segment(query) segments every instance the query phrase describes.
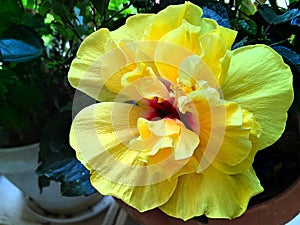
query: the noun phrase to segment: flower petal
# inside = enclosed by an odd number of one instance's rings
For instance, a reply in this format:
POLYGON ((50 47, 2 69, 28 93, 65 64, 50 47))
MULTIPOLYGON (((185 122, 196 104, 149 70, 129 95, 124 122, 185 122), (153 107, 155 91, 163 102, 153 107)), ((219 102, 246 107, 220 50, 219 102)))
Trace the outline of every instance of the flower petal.
MULTIPOLYGON (((143 186, 131 186, 123 185, 119 183, 115 183, 108 179, 102 176, 96 171, 91 174, 91 182, 93 186, 97 190, 104 195, 110 195, 121 199, 127 204, 141 212, 156 208, 168 201, 174 192, 176 188, 177 184, 177 179, 166 180, 166 181, 159 183, 143 186)), ((138 177, 133 173, 127 174, 138 179, 138 177)))
POLYGON ((200 55, 201 51, 200 50, 200 45, 199 41, 200 31, 201 28, 199 26, 195 26, 191 24, 184 20, 183 20, 181 25, 177 28, 165 34, 165 35, 161 37, 160 41, 163 42, 167 42, 171 44, 175 44, 184 47, 188 49, 194 53, 200 55))
POLYGON ((235 103, 228 103, 226 106, 226 128, 222 143, 219 151, 213 163, 214 167, 225 173, 234 174, 242 172, 246 170, 253 163, 255 154, 258 150, 257 145, 257 141, 261 133, 260 127, 251 113, 243 109, 235 103))
POLYGON ((189 174, 179 177, 177 187, 173 195, 168 202, 159 208, 168 215, 186 220, 198 216, 205 214, 208 218, 234 218, 240 216, 246 209, 250 198, 255 195, 263 191, 259 181, 252 167, 248 169, 243 173, 234 175, 228 175, 221 172, 212 167, 208 167, 202 174, 189 174))
POLYGON ((165 34, 172 30, 177 28, 182 24, 182 20, 186 20, 188 22, 193 25, 200 25, 201 21, 202 12, 201 8, 189 2, 184 3, 186 4, 168 6, 165 10, 160 11, 155 17, 152 24, 148 28, 143 39, 146 40, 158 40, 165 34))
POLYGON ((130 164, 137 163, 133 160, 136 154, 128 149, 130 140, 134 139, 137 135, 136 123, 138 118, 143 115, 142 108, 131 104, 117 103, 106 102, 104 103, 98 103, 85 108, 77 114, 72 124, 70 134, 70 144, 76 151, 82 163, 86 165, 89 169, 94 170, 101 168, 105 169, 110 167, 109 160, 112 160, 111 156, 115 157, 120 162, 130 164))
POLYGON ((116 40, 124 42, 130 42, 137 41, 141 40, 147 27, 151 25, 152 24, 155 17, 155 15, 153 14, 139 14, 130 17, 127 19, 125 25, 111 32, 111 37, 115 40, 116 40))
POLYGON ((141 152, 131 148, 130 142, 138 136, 138 131, 136 126, 138 118, 143 116, 144 108, 130 104, 118 103, 113 103, 107 102, 93 105, 82 110, 75 118, 72 124, 70 134, 70 144, 75 149, 78 159, 92 172, 99 173, 99 176, 104 177, 114 183, 127 186, 145 186, 160 183, 169 179, 183 167, 187 162, 187 160, 177 163, 173 163, 172 152, 166 151, 167 155, 161 155, 148 165, 144 161, 140 160, 143 156, 141 152), (162 160, 157 160, 163 156, 162 160))
POLYGON ((102 89, 105 91, 106 100, 114 100, 114 95, 108 91, 103 89, 104 82, 103 77, 100 76, 100 67, 96 66, 96 62, 106 51, 106 46, 107 42, 111 39, 109 31, 106 29, 100 29, 89 36, 83 41, 77 53, 76 58, 72 62, 68 75, 69 82, 73 87, 78 89, 86 93, 95 99, 99 99, 99 93, 102 89))
POLYGON ((280 136, 284 129, 287 116, 287 111, 293 99, 292 78, 292 74, 288 66, 284 64, 282 58, 274 51, 270 47, 262 45, 257 45, 253 46, 247 46, 234 50, 227 76, 223 84, 221 84, 224 97, 227 100, 235 102, 239 104, 245 109, 253 114, 262 129, 261 136, 258 141, 258 146, 260 150, 274 143, 280 136))
POLYGON ((214 74, 217 79, 219 78, 222 71, 221 60, 225 55, 227 49, 226 48, 225 42, 217 35, 208 33, 208 34, 203 35, 200 39, 201 47, 203 54, 203 60, 214 74), (213 48, 211 47, 214 46, 213 48))
POLYGON ((131 141, 131 148, 144 153, 147 161, 147 155, 150 160, 152 156, 157 154, 159 151, 163 151, 167 148, 170 148, 174 151, 173 156, 173 160, 181 160, 190 158, 193 154, 195 150, 199 143, 199 139, 198 135, 191 131, 186 128, 182 122, 178 120, 168 119, 162 119, 155 121, 151 121, 141 118, 138 121, 138 127, 140 135, 138 138, 131 141))

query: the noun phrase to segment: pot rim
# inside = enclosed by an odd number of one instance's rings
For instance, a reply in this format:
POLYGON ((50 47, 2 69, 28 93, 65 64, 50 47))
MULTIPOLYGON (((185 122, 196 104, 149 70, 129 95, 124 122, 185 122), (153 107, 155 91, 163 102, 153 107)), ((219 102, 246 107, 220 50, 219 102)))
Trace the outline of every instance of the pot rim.
POLYGON ((2 152, 15 152, 26 151, 27 149, 36 148, 34 147, 39 147, 39 143, 40 144, 38 141, 37 143, 33 143, 28 145, 13 147, 6 147, 4 148, 0 147, 0 155, 1 153, 2 152))
POLYGON ((239 217, 232 220, 220 219, 209 219, 209 225, 245 225, 265 225, 267 221, 267 223, 271 225, 285 224, 291 220, 299 214, 300 209, 299 205, 300 197, 300 177, 298 177, 289 187, 282 192, 271 199, 265 201, 254 205, 247 209, 246 212, 239 217))

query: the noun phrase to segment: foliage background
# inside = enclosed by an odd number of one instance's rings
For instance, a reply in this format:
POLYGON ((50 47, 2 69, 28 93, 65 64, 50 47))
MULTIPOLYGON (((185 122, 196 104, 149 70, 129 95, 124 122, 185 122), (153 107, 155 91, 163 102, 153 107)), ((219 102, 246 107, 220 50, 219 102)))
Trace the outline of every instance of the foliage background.
MULTIPOLYGON (((169 5, 183 3, 183 0, 161 0, 159 4, 152 0, 0 0, 1 5, 0 10, 0 146, 21 145, 40 141, 41 150, 39 156, 40 165, 36 172, 40 175, 40 188, 47 186, 51 179, 62 182, 62 193, 67 196, 80 195, 88 195, 95 192, 89 182, 89 174, 76 159, 73 151, 68 143, 68 133, 71 122, 71 102, 74 92, 67 82, 67 72, 81 42, 89 34, 103 27, 113 30, 124 24, 127 17, 139 13, 156 13, 169 5)), ((246 45, 262 43, 270 46, 281 55, 287 64, 291 67, 294 77, 295 100, 289 112, 289 119, 286 130, 281 139, 268 149, 258 153, 254 165, 257 173, 266 191, 252 200, 252 204, 269 198, 283 190, 295 180, 299 175, 300 168, 299 163, 300 159, 298 147, 300 143, 300 12, 300 0, 294 0, 286 1, 286 8, 279 7, 275 0, 271 0, 268 5, 257 2, 253 5, 251 0, 220 1, 206 0, 190 0, 203 8, 204 17, 213 18, 221 25, 238 31, 238 36, 232 48, 236 48, 246 45)))

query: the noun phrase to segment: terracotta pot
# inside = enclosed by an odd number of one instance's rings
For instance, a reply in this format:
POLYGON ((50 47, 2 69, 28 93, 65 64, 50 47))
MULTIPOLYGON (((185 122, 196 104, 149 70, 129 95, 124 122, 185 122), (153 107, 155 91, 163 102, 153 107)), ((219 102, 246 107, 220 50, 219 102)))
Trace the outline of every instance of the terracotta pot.
MULTIPOLYGON (((248 209, 241 217, 232 220, 220 219, 209 219, 209 223, 205 225, 281 225, 285 224, 294 218, 299 213, 300 209, 300 177, 289 188, 282 193, 272 199, 253 206, 248 209)), ((206 224, 191 220, 185 222, 181 220, 166 216, 166 215, 157 209, 151 210, 144 213, 140 213, 136 210, 126 205, 118 199, 118 202, 131 216, 144 225, 158 225, 156 224, 165 225, 204 225, 206 224)))
POLYGON ((38 160, 39 144, 37 143, 31 145, 14 148, 0 149, 0 172, 10 181, 24 193, 24 197, 27 205, 38 218, 41 222, 73 222, 82 220, 94 215, 96 213, 105 209, 109 203, 103 196, 98 193, 96 193, 90 196, 66 197, 62 196, 60 190, 60 182, 50 181, 50 186, 43 188, 42 194, 38 185, 38 177, 35 172, 38 165, 38 160), (90 209, 97 204, 99 205, 94 209, 92 213, 82 213, 84 210, 90 209), (81 213, 81 214, 77 217, 70 218, 71 214, 81 213), (68 219, 63 219, 67 216, 68 214, 68 219))
POLYGON ((265 224, 272 225, 280 225, 285 224, 294 218, 300 211, 300 178, 298 178, 291 186, 282 193, 275 197, 269 200, 253 206, 246 211, 242 216, 231 221, 229 220, 209 220, 209 225, 267 225, 265 224))

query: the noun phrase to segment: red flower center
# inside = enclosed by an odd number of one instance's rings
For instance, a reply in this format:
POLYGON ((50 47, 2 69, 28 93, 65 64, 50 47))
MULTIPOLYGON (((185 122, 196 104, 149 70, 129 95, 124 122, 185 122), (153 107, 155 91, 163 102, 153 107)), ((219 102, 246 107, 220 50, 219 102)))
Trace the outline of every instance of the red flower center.
POLYGON ((156 97, 148 101, 148 105, 153 109, 149 112, 149 114, 146 118, 146 119, 151 120, 157 120, 165 118, 175 119, 179 119, 180 117, 177 109, 173 104, 174 98, 172 98, 168 100, 158 101, 158 98, 156 97))

